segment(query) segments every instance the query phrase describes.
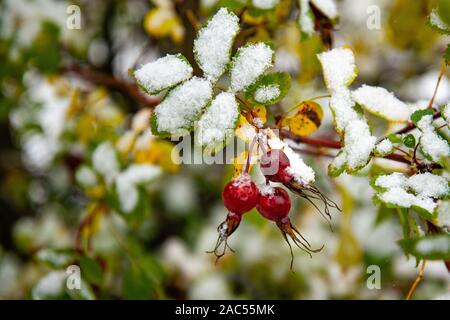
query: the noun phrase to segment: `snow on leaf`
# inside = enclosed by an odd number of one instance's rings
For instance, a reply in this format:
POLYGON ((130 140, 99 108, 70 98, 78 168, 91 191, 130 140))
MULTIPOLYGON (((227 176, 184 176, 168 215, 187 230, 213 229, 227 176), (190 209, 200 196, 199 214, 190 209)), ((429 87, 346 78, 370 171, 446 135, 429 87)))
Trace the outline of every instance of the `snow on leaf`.
POLYGON ((450 26, 442 20, 438 13, 436 9, 433 9, 429 17, 429 22, 432 28, 439 32, 447 34, 450 34, 450 26))
POLYGON ((404 175, 400 173, 395 173, 388 175, 382 175, 377 177, 374 183, 374 188, 382 188, 377 190, 378 192, 378 198, 384 203, 400 207, 409 208, 419 208, 424 210, 429 213, 433 213, 437 205, 436 201, 433 199, 439 199, 448 197, 450 190, 446 178, 429 173, 416 174, 408 178, 404 175))
POLYGON ((407 182, 407 186, 416 194, 425 197, 441 198, 449 195, 450 190, 447 179, 441 176, 436 175, 426 172, 427 173, 417 174, 410 177, 407 182))
POLYGON ((280 1, 281 0, 252 0, 252 2, 253 6, 259 9, 267 10, 270 9, 274 8, 280 1))
POLYGON ((357 170, 363 167, 367 164, 370 159, 371 153, 375 146, 376 141, 376 137, 372 136, 369 129, 367 122, 360 120, 355 120, 347 125, 344 136, 344 151, 346 155, 346 160, 348 169, 353 170, 357 170))
POLYGON ((364 85, 353 92, 352 96, 354 100, 368 111, 374 114, 384 118, 390 121, 399 122, 405 122, 409 120, 410 114, 410 110, 406 104, 394 96, 394 94, 381 87, 376 87, 364 85))
POLYGON ((186 134, 186 130, 191 131, 196 120, 197 120, 212 97, 212 87, 210 82, 204 79, 195 77, 190 80, 183 83, 169 92, 162 102, 156 107, 152 119, 152 130, 153 134, 163 136, 180 136, 186 134))
POLYGON ((318 58, 322 66, 326 85, 329 90, 334 91, 342 87, 349 86, 353 81, 357 75, 357 69, 354 55, 351 49, 345 48, 336 48, 329 51, 318 54, 318 58))
POLYGON ((63 271, 51 271, 39 280, 32 290, 32 298, 36 300, 40 300, 45 299, 54 298, 62 294, 64 289, 64 285, 67 277, 67 274, 63 271))
POLYGON ((233 59, 231 71, 231 88, 232 92, 238 92, 244 90, 257 81, 260 76, 269 68, 273 66, 273 51, 266 43, 257 43, 255 44, 251 44, 240 48, 233 59))
POLYGON ((338 17, 338 12, 336 4, 334 0, 310 0, 311 3, 320 11, 331 20, 333 21, 337 19, 338 17))
POLYGON ((234 39, 239 30, 239 18, 233 13, 222 7, 212 18, 198 33, 197 39, 194 42, 194 52, 199 66, 204 72, 205 76, 209 81, 214 82, 218 80, 221 75, 225 72, 226 67, 230 61, 231 50, 234 39))
POLYGON ((445 106, 444 106, 441 112, 442 116, 446 121, 448 126, 450 127, 450 103, 449 103, 445 106))
POLYGON ((252 85, 246 90, 245 95, 249 102, 254 105, 261 104, 267 105, 276 103, 283 99, 287 93, 290 87, 291 83, 291 79, 289 74, 285 72, 273 72, 262 76, 252 85))
POLYGON ((94 169, 102 175, 109 184, 118 173, 120 168, 116 152, 113 146, 110 142, 105 142, 97 147, 93 153, 92 160, 93 165, 94 169))
POLYGON ((413 255, 419 258, 433 260, 448 260, 450 257, 450 235, 446 234, 441 234, 437 235, 428 235, 420 238, 410 239, 404 239, 400 241, 400 244, 404 250, 408 253, 413 255))
POLYGON ((222 148, 233 134, 239 115, 239 108, 233 93, 223 92, 216 96, 216 97, 212 102, 210 106, 197 123, 196 136, 196 141, 200 146, 205 147, 207 152, 217 151, 222 148))
POLYGON ((308 0, 298 0, 300 8, 300 12, 298 20, 298 24, 299 24, 303 40, 304 39, 306 39, 310 37, 315 33, 314 22, 314 16, 311 10, 308 0))
POLYGON ((78 169, 77 170, 75 176, 77 183, 84 187, 91 187, 97 184, 98 181, 97 176, 93 170, 87 166, 85 164, 78 169))
POLYGON ((330 99, 329 103, 333 113, 336 130, 340 133, 342 133, 348 124, 354 121, 361 119, 361 117, 354 108, 355 104, 351 97, 351 93, 349 89, 345 87, 341 87, 333 93, 330 99))
POLYGON ((377 156, 381 156, 383 157, 393 152, 393 144, 389 139, 385 139, 376 145, 374 151, 377 156))
POLYGON ((119 174, 115 179, 116 185, 116 189, 118 196, 120 204, 121 210, 126 213, 130 213, 136 206, 138 202, 139 194, 137 187, 140 183, 141 184, 149 182, 155 178, 161 173, 161 169, 156 166, 148 164, 133 164, 124 171, 119 174))
POLYGON ((153 62, 147 63, 134 72, 134 75, 138 83, 147 93, 154 94, 166 89, 174 86, 183 81, 187 80, 192 76, 193 70, 189 63, 183 55, 179 54, 177 55, 167 55, 153 62))
POLYGON ((254 97, 255 101, 256 101, 263 104, 273 100, 279 97, 281 93, 279 86, 280 85, 274 84, 270 85, 267 85, 259 87, 255 92, 255 96, 254 97))
POLYGON ((421 136, 419 141, 422 152, 432 160, 433 162, 440 163, 450 156, 450 147, 447 141, 438 135, 433 125, 433 115, 425 115, 418 121, 417 126, 422 132, 422 136, 421 136))

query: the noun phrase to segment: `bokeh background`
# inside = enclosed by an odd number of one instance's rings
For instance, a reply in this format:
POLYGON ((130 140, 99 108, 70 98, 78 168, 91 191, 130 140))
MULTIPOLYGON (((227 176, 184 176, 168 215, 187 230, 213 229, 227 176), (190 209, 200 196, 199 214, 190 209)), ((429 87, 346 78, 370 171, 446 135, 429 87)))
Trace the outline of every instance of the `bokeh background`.
MULTIPOLYGON (((213 248, 217 236, 216 229, 227 213, 221 201, 221 191, 233 173, 233 165, 175 164, 170 157, 173 143, 150 136, 146 127, 149 109, 158 99, 143 95, 135 85, 128 71, 168 53, 181 52, 193 63, 192 45, 196 22, 204 22, 220 5, 237 6, 235 1, 106 0, 74 1, 40 0, 4 0, 0 5, 0 298, 5 299, 128 299, 404 299, 418 272, 415 259, 404 254, 396 242, 403 237, 397 210, 374 205, 368 177, 343 175, 335 180, 327 176, 328 157, 303 154, 305 161, 315 169, 320 189, 342 205, 343 213, 333 212, 333 231, 309 204, 293 196, 292 220, 314 245, 326 244, 324 250, 311 259, 300 250, 294 250, 295 262, 291 272, 289 249, 277 228, 254 212, 246 214, 238 230, 230 239, 231 251, 216 264, 213 256, 204 252, 213 248), (162 173, 150 183, 139 188, 139 209, 127 216, 104 202, 112 192, 96 173, 94 155, 99 146, 104 146, 100 168, 111 168, 107 152, 114 149, 121 171, 132 163, 150 163, 161 168, 162 173), (69 290, 65 287, 66 267, 73 264, 81 266, 82 290, 69 290), (370 290, 367 285, 369 265, 378 265, 381 271, 381 289, 370 290), (71 4, 80 8, 81 29, 68 29, 68 19, 78 11, 71 4), (139 146, 130 157, 132 139, 138 139, 139 146)), ((383 86, 410 103, 422 103, 432 98, 447 40, 427 27, 427 17, 435 2, 431 0, 337 0, 341 20, 334 31, 334 46, 349 45, 355 52, 359 73, 355 86, 364 83, 383 86), (379 12, 380 28, 368 28, 368 18, 379 12)), ((247 18, 248 33, 238 41, 272 39, 276 49, 276 69, 288 72, 293 76, 292 88, 280 107, 286 109, 299 101, 325 93, 317 53, 327 50, 318 35, 302 42, 297 24, 298 8, 295 1, 282 0, 279 11, 267 17, 247 18)), ((413 297, 419 299, 450 299, 450 275, 442 261, 428 261, 424 277, 413 297)), ((325 117, 317 135, 337 139, 326 99, 321 99, 325 117)), ((444 75, 435 103, 440 105, 450 100, 449 72, 444 75)), ((442 205, 438 220, 441 227, 450 226, 449 205, 442 205)), ((378 135, 396 128, 374 118, 378 135)), ((391 167, 400 165, 378 160, 373 166, 391 167)), ((262 181, 257 169, 253 172, 255 180, 262 181)))

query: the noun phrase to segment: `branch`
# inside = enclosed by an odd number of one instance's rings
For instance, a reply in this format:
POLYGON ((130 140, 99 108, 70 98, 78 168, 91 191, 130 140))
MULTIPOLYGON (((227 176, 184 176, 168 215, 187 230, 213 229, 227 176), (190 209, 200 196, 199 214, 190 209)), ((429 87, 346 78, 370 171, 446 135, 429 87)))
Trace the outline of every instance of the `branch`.
POLYGON ((144 94, 136 84, 127 82, 116 78, 110 74, 94 70, 86 66, 85 66, 75 64, 66 66, 61 69, 62 73, 74 75, 94 84, 104 86, 110 89, 116 90, 127 96, 142 106, 149 108, 154 108, 159 103, 159 99, 144 94))

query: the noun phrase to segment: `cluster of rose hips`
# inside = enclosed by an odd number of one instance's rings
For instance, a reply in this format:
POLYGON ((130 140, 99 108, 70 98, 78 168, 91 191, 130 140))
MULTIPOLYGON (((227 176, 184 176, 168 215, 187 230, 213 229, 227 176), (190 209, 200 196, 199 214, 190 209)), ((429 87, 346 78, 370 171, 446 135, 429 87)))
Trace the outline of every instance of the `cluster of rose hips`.
POLYGON ((229 212, 225 221, 218 227, 219 237, 214 252, 217 258, 223 257, 228 246, 227 241, 228 237, 236 230, 240 223, 242 215, 256 207, 257 211, 264 217, 269 220, 274 221, 282 233, 291 250, 291 269, 292 267, 293 258, 292 249, 287 236, 301 249, 305 251, 312 257, 311 253, 320 251, 323 247, 316 249, 312 249, 310 243, 305 239, 291 222, 288 216, 291 206, 290 196, 286 190, 278 186, 272 187, 269 182, 277 182, 281 183, 292 191, 309 200, 317 209, 317 206, 310 199, 319 199, 323 201, 325 205, 325 211, 328 217, 329 213, 328 204, 338 209, 335 203, 330 200, 321 193, 313 186, 299 186, 288 169, 290 166, 290 161, 286 154, 280 149, 271 149, 262 155, 260 161, 260 167, 262 172, 266 178, 266 185, 258 189, 256 185, 251 179, 248 173, 249 161, 245 170, 236 178, 232 180, 225 186, 222 196, 224 204, 229 212), (223 250, 219 251, 219 247, 224 244, 223 250))

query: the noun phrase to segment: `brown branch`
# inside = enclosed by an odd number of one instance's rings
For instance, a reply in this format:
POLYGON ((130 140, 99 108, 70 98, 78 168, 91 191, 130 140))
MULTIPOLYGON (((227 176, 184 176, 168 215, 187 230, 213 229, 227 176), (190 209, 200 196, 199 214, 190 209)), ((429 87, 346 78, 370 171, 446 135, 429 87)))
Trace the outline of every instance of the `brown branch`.
MULTIPOLYGON (((394 133, 397 134, 404 134, 409 132, 416 128, 415 124, 411 122, 409 122, 404 128, 394 133)), ((433 115, 433 119, 436 119, 441 117, 441 112, 438 112, 433 115)), ((386 138, 381 139, 382 140, 386 138)))
POLYGON ((406 298, 406 300, 410 300, 416 288, 422 279, 425 270, 426 260, 422 260, 422 263, 418 274, 413 284, 410 289, 406 298))
POLYGON ((429 103, 428 108, 432 108, 434 101, 438 91, 439 87, 440 84, 445 71, 446 64, 443 62, 441 66, 440 72, 438 78, 433 95, 429 103))
POLYGON ((116 78, 110 74, 94 70, 86 66, 74 64, 72 65, 66 66, 61 69, 62 73, 76 76, 94 84, 104 86, 110 89, 117 90, 130 98, 142 106, 153 108, 159 103, 159 99, 145 94, 140 89, 136 84, 127 82, 116 78))

